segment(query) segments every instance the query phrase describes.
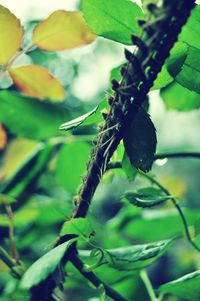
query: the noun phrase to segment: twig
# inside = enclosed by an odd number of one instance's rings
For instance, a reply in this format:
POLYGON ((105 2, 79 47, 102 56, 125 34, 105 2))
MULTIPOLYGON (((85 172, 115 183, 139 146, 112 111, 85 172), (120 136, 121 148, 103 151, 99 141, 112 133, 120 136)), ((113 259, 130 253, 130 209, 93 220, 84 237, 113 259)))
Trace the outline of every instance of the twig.
MULTIPOLYGON (((192 239, 189 231, 187 222, 185 217, 183 213, 181 208, 176 201, 175 198, 171 197, 171 200, 174 206, 177 210, 182 221, 184 228, 187 239, 190 244, 199 252, 200 252, 200 248, 194 243, 192 239)), ((140 174, 142 175, 147 178, 147 179, 153 183, 165 193, 166 195, 171 196, 171 195, 167 189, 154 178, 147 174, 141 173, 140 174)))
POLYGON ((0 259, 8 266, 11 271, 17 278, 21 278, 22 275, 19 270, 15 269, 18 267, 20 267, 22 270, 22 267, 17 264, 16 263, 7 252, 4 248, 0 246, 0 259))
POLYGON ((117 301, 128 301, 109 286, 103 282, 92 272, 88 272, 84 271, 84 264, 77 255, 73 252, 73 254, 70 254, 70 260, 72 263, 81 274, 87 279, 97 288, 101 285, 103 285, 104 288, 107 295, 108 296, 114 300, 117 301))
POLYGON ((140 276, 144 284, 149 295, 151 301, 156 301, 160 300, 156 297, 154 290, 154 289, 148 275, 146 270, 144 269, 140 271, 140 276))
POLYGON ((14 239, 14 233, 13 218, 13 214, 11 206, 7 205, 5 206, 7 214, 7 215, 9 222, 9 234, 10 246, 12 257, 19 266, 20 263, 15 246, 14 239))
MULTIPOLYGON (((157 154, 155 155, 154 160, 155 161, 159 159, 172 158, 189 158, 200 159, 200 153, 196 152, 182 152, 178 153, 169 153, 157 154)), ((121 161, 116 161, 114 162, 110 162, 107 167, 107 170, 111 169, 115 169, 122 168, 122 164, 121 161)))

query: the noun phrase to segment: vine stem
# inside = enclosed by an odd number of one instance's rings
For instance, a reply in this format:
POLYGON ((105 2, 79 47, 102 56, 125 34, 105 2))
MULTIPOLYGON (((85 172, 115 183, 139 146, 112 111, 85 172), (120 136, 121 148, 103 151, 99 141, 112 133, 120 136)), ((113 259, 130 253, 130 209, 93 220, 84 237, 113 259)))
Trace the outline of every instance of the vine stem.
POLYGON ((149 295, 151 301, 162 301, 158 298, 157 298, 153 287, 149 277, 147 273, 146 269, 142 269, 140 272, 140 276, 144 284, 149 295))
POLYGON ((101 285, 103 285, 104 288, 107 296, 116 301, 127 301, 126 299, 117 292, 114 290, 109 286, 103 282, 92 272, 91 271, 89 272, 84 271, 84 264, 77 255, 74 252, 70 254, 70 260, 76 269, 87 279, 97 288, 101 285))
MULTIPOLYGON (((190 234, 187 222, 182 210, 175 199, 176 198, 171 197, 171 200, 174 206, 177 210, 182 221, 184 228, 186 236, 188 241, 193 247, 194 248, 199 252, 200 252, 200 249, 193 241, 190 234)), ((146 178, 151 182, 153 183, 164 192, 167 196, 171 196, 171 195, 167 189, 153 177, 147 174, 141 173, 140 174, 146 178)))
POLYGON ((18 264, 16 264, 16 263, 13 259, 1 245, 0 248, 0 258, 9 268, 16 277, 20 279, 22 275, 19 271, 14 268, 20 267, 20 271, 22 268, 22 266, 18 264))
MULTIPOLYGON (((183 213, 181 208, 176 201, 172 196, 171 200, 174 206, 177 210, 182 221, 187 239, 190 244, 199 252, 200 252, 200 248, 194 243, 192 239, 189 231, 187 222, 185 217, 183 213)), ((155 155, 155 156, 154 160, 168 158, 199 158, 200 160, 200 153, 196 152, 186 153, 188 152, 179 152, 181 153, 161 154, 155 155)), ((153 177, 147 174, 140 172, 141 175, 145 177, 151 182, 153 183, 163 191, 167 196, 171 196, 171 195, 167 189, 153 177)), ((122 168, 122 163, 119 161, 115 162, 112 162, 108 164, 107 170, 112 169, 118 168, 122 168)))
MULTIPOLYGON (((154 158, 154 161, 167 158, 173 158, 171 159, 180 158, 189 158, 200 159, 200 153, 196 152, 181 152, 179 153, 170 153, 156 154, 154 158)), ((112 169, 122 168, 122 164, 121 161, 117 161, 113 162, 110 162, 107 167, 107 170, 112 169)))
POLYGON ((7 214, 7 215, 9 222, 9 234, 10 246, 12 257, 18 265, 19 263, 20 265, 20 261, 18 257, 17 251, 15 247, 14 237, 14 233, 13 218, 13 214, 11 206, 7 205, 5 206, 7 214))

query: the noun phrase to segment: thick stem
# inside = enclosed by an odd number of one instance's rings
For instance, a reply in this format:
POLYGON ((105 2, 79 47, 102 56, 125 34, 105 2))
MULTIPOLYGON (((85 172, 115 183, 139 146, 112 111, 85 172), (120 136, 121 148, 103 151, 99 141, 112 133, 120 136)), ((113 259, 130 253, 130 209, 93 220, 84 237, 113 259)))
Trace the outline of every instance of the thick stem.
POLYGON ((136 57, 140 65, 140 69, 131 60, 131 56, 129 55, 130 62, 127 66, 127 70, 123 74, 123 79, 115 90, 115 94, 112 100, 111 108, 108 115, 104 126, 96 142, 96 146, 93 148, 86 175, 83 180, 79 189, 79 193, 75 199, 75 208, 72 214, 72 218, 82 217, 86 216, 93 196, 96 189, 111 157, 123 137, 125 131, 128 129, 136 114, 145 101, 147 95, 170 52, 170 50, 176 41, 179 33, 182 27, 186 22, 194 5, 194 1, 190 1, 180 0, 175 2, 170 0, 165 0, 163 3, 163 10, 166 11, 165 16, 160 20, 155 23, 153 29, 151 24, 150 29, 154 31, 151 37, 145 30, 144 42, 148 48, 148 55, 141 60, 139 55, 140 51, 136 52, 136 57), (145 77, 141 69, 145 70, 145 77), (133 73, 134 79, 131 77, 133 73))

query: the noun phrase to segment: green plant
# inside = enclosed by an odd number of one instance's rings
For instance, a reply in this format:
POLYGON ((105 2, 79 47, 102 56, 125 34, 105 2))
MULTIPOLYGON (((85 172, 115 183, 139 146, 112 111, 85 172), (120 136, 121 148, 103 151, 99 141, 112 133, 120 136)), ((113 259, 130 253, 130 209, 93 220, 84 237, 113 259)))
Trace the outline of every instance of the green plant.
MULTIPOLYGON (((14 84, 26 97, 8 90, 0 92, 0 121, 10 134, 31 140, 10 137, 10 144, 5 152, 0 200, 3 211, 0 224, 4 237, 0 251, 0 258, 18 281, 12 283, 13 288, 4 290, 3 298, 23 298, 33 300, 64 300, 64 291, 68 292, 67 298, 74 298, 69 292, 78 286, 78 301, 93 297, 81 285, 80 275, 98 289, 93 293, 101 300, 167 300, 169 294, 177 296, 178 300, 199 300, 200 293, 199 286, 200 280, 196 256, 199 256, 199 210, 183 210, 179 203, 179 198, 162 185, 150 171, 155 160, 168 158, 189 157, 200 158, 199 152, 185 152, 156 154, 157 137, 155 128, 148 112, 150 106, 148 96, 150 91, 161 89, 161 95, 168 108, 185 111, 199 108, 199 86, 200 78, 198 64, 200 49, 199 40, 194 37, 199 34, 200 7, 192 1, 181 0, 174 2, 167 0, 158 5, 144 1, 141 7, 129 1, 117 0, 113 9, 113 0, 83 0, 82 9, 86 24, 80 12, 55 11, 47 20, 37 24, 33 32, 32 42, 18 52, 22 40, 23 30, 15 16, 0 5, 0 17, 3 25, 11 34, 15 27, 15 47, 5 56, 5 48, 10 42, 9 35, 2 36, 3 47, 0 51, 1 77, 8 73, 14 84), (74 114, 73 107, 66 108, 62 101, 65 96, 63 85, 41 66, 32 64, 15 68, 13 64, 19 56, 29 52, 32 59, 42 52, 34 47, 44 49, 45 61, 49 59, 46 51, 59 51, 90 43, 96 39, 95 34, 128 45, 135 45, 133 52, 125 49, 125 63, 112 71, 108 96, 94 109, 88 113, 80 105, 81 117, 73 119, 74 114), (155 290, 148 276, 148 267, 165 257, 167 251, 174 250, 173 245, 183 241, 184 236, 188 242, 193 256, 188 266, 196 266, 196 271, 174 281, 163 283, 155 290), (116 214, 111 213, 108 223, 101 225, 93 212, 89 212, 92 200, 97 187, 113 170, 124 171, 131 183, 131 189, 122 193, 116 214), (44 240, 52 245, 42 257, 39 242, 41 232, 44 237, 52 233, 49 240, 44 240), (88 157, 87 169, 76 196, 76 188, 88 157), (133 190, 137 178, 141 181, 142 187, 133 190), (54 232, 65 221, 58 235, 54 232), (12 162, 13 152, 19 157, 12 162), (29 268, 25 266, 31 262, 35 262, 29 268), (27 257, 26 250, 33 252, 27 257), (59 128, 68 132, 57 132, 59 128), (10 254, 6 251, 10 244, 10 254), (49 101, 40 102, 48 97, 49 101), (145 218, 145 214, 149 214, 150 218, 145 218), (17 149, 24 150, 17 154, 17 149), (16 238, 13 231, 17 231, 16 238)), ((2 140, 6 145, 6 132, 2 126, 2 140)))

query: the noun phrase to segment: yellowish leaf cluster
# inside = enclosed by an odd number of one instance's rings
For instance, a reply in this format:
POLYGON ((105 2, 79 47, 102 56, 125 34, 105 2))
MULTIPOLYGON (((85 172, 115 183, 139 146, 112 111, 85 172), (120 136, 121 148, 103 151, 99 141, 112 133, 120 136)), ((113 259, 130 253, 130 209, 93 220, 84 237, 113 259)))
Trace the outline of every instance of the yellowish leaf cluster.
POLYGON ((49 99, 55 101, 63 101, 65 97, 65 91, 60 81, 51 74, 48 69, 38 65, 29 65, 14 67, 12 65, 16 58, 30 49, 32 45, 47 51, 58 51, 86 45, 94 41, 96 37, 91 31, 84 20, 82 12, 72 12, 61 10, 56 11, 50 15, 47 19, 40 23, 36 26, 33 33, 32 44, 27 49, 21 49, 22 42, 23 40, 24 30, 17 17, 6 8, 0 5, 0 26, 1 30, 0 35, 0 78, 7 71, 16 87, 19 89, 22 94, 40 99, 49 99))

